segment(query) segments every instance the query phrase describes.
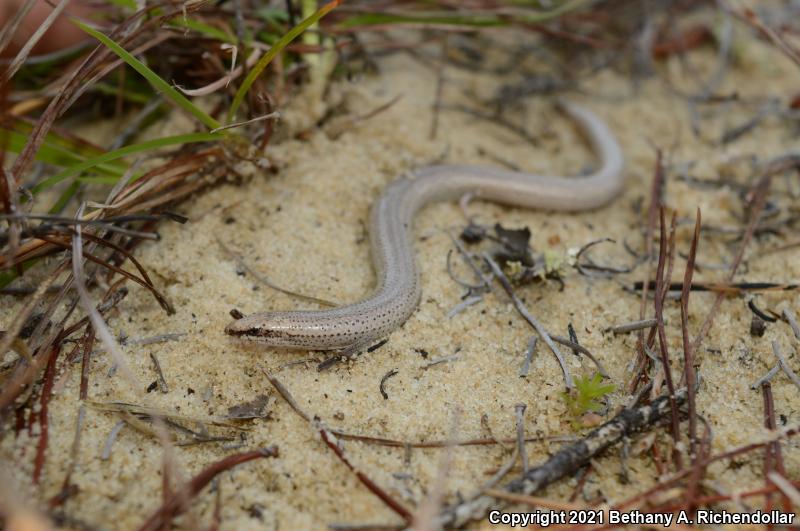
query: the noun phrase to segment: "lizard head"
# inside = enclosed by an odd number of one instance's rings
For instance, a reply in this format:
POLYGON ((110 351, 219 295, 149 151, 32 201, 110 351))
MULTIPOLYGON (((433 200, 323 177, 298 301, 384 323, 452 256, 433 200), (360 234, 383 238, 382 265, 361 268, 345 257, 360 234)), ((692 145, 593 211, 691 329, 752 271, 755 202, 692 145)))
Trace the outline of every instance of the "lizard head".
POLYGON ((268 346, 288 348, 301 348, 310 346, 307 339, 297 327, 293 325, 286 312, 267 312, 263 313, 256 313, 236 319, 228 324, 225 329, 226 334, 243 340, 259 342, 268 346))

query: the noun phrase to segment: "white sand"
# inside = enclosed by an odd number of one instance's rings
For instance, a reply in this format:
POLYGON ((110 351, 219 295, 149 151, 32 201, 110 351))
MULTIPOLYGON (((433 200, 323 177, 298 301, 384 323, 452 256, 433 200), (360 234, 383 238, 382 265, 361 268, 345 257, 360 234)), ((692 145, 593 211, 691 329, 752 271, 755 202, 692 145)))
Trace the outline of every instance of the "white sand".
MULTIPOLYGON (((120 376, 107 377, 111 359, 99 354, 92 361, 89 394, 93 400, 144 403, 143 391, 155 378, 149 352, 158 356, 171 393, 148 393, 148 403, 185 415, 222 415, 228 408, 272 390, 260 368, 268 368, 291 390, 301 407, 332 427, 407 441, 488 436, 480 421, 484 414, 495 437, 514 436, 514 405, 526 403, 526 433, 548 435, 573 434, 563 398, 563 378, 553 355, 541 344, 526 380, 517 376, 531 331, 500 289, 452 319, 444 318, 463 293, 445 271, 445 256, 452 246, 445 230, 465 224, 457 204, 437 204, 420 213, 415 231, 424 289, 420 308, 384 347, 351 363, 319 374, 313 364, 281 366, 309 355, 238 344, 222 334, 231 308, 253 311, 315 307, 262 286, 250 275, 237 275, 237 263, 216 242, 220 240, 280 286, 345 304, 369 293, 374 281, 363 229, 371 202, 398 173, 443 158, 448 162, 494 164, 482 151, 531 171, 572 175, 595 163, 573 127, 544 99, 529 100, 510 116, 540 141, 538 149, 507 130, 459 112, 441 111, 437 138, 429 139, 437 73, 405 55, 380 60, 381 74, 334 86, 346 114, 361 115, 400 95, 399 101, 384 112, 360 122, 333 141, 324 130, 313 130, 308 141, 288 140, 269 148, 268 157, 282 167, 277 176, 258 174, 242 185, 224 185, 193 199, 178 210, 192 220, 185 226, 163 223, 160 242, 143 246, 138 255, 178 313, 167 317, 146 291, 135 287, 110 322, 113 331, 134 339, 167 333, 187 333, 180 341, 123 348, 139 386, 134 393, 120 376), (379 380, 392 368, 399 372, 386 383, 387 401, 379 393, 379 380), (458 359, 423 370, 427 361, 458 353, 458 359)), ((617 265, 631 263, 620 242, 640 248, 655 158, 653 145, 674 149, 669 158, 675 165, 694 161, 691 176, 712 180, 728 167, 747 168, 733 159, 754 154, 763 160, 798 147, 790 129, 773 118, 729 146, 716 145, 722 132, 754 115, 733 104, 715 120, 702 120, 702 140, 692 137, 687 104, 661 81, 667 77, 683 91, 694 87, 678 58, 672 58, 635 94, 625 76, 605 70, 583 86, 591 95, 569 95, 601 115, 618 135, 628 160, 628 187, 612 207, 577 215, 537 212, 476 202, 468 208, 481 224, 531 228, 533 248, 563 253, 600 237, 614 237, 619 244, 598 246, 594 258, 617 265), (633 208, 644 197, 643 211, 633 208)), ((223 529, 319 529, 330 523, 395 523, 399 520, 369 493, 282 399, 275 400, 271 419, 251 422, 244 449, 278 444, 281 457, 247 463, 221 476, 223 529)), ((740 297, 726 300, 698 357, 703 380, 697 409, 712 427, 714 452, 764 437, 761 394, 748 386, 775 364, 769 342, 778 340, 795 371, 800 371, 795 341, 785 323, 770 324, 763 338, 748 335, 751 314, 740 297)), ((64 506, 67 513, 105 528, 134 529, 161 504, 161 444, 129 427, 123 429, 107 462, 99 458, 106 437, 119 418, 113 414, 88 409, 74 482, 81 491, 64 506)), ((612 280, 588 279, 570 269, 562 291, 556 281, 522 287, 518 292, 548 329, 563 336, 572 321, 581 342, 601 359, 617 385, 627 384, 636 338, 602 333, 603 328, 637 319, 640 299, 621 287, 645 276, 642 268, 612 280)), ((413 450, 407 463, 403 451, 347 441, 344 449, 352 462, 409 508, 427 499, 445 451, 413 450)), ((743 98, 785 97, 800 85, 799 71, 772 48, 749 41, 718 93, 736 92, 743 98)), ((67 372, 50 409, 50 444, 41 488, 21 487, 34 500, 45 500, 59 492, 68 464, 78 406, 79 364, 67 372)), ((740 225, 736 191, 697 189, 678 180, 672 169, 665 200, 683 222, 701 208, 706 226, 740 225)), ((617 450, 597 460, 583 493, 616 502, 653 483, 657 475, 649 455, 626 460, 630 483, 621 482, 617 450)), ((512 447, 458 447, 447 475, 446 492, 468 495, 508 458, 512 447)), ((443 103, 476 106, 474 97, 491 98, 500 82, 517 80, 446 67, 443 103)), ((757 487, 762 476, 761 456, 756 455, 712 467, 707 478, 724 491, 757 487)), ((748 262, 742 280, 797 281, 800 251, 795 249, 748 262)), ((0 449, 20 486, 29 483, 36 440, 35 436, 4 437, 0 449)), ((185 479, 234 450, 212 444, 176 449, 175 458, 185 479)), ((782 373, 773 380, 776 410, 791 423, 798 422, 799 392, 782 373)), ((704 233, 697 260, 701 265, 728 262, 732 257, 718 234, 704 233)), ((205 490, 180 521, 190 527, 208 525, 216 496, 205 490)), ((665 312, 672 359, 681 356, 678 304, 670 301, 665 312)), ((794 292, 761 295, 758 306, 779 310, 787 305, 800 314, 800 297, 794 292)), ((714 295, 692 294, 690 328, 697 331, 714 295)), ((788 476, 797 479, 800 455, 794 442, 783 446, 788 476)), ((709 48, 688 56, 697 72, 710 72, 715 59, 709 48)), ((540 462, 558 447, 558 443, 528 444, 530 463, 540 462)), ((569 478, 539 495, 566 501, 576 483, 569 478)), ((563 349, 574 375, 592 375, 594 366, 563 349)), ((300 100, 286 114, 285 127, 294 128, 307 121, 300 100)), ((0 328, 9 322, 20 301, 1 298, 0 328)), ((678 252, 687 253, 692 226, 683 223, 678 230, 678 252)), ((783 208, 789 204, 785 180, 777 179, 772 190, 783 208)), ((774 237, 750 245, 751 252, 792 240, 774 237)), ((697 280, 721 280, 725 272, 708 269, 698 271, 697 280)), ((612 395, 612 410, 627 398, 621 390, 612 395)), ((678 259, 674 280, 682 279, 684 259, 678 259)))

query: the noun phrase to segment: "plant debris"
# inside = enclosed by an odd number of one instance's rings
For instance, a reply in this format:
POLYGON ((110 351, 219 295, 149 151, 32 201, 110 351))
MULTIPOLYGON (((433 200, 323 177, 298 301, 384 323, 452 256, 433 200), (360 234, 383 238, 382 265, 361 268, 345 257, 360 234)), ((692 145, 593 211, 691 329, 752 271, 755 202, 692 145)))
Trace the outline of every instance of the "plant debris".
POLYGON ((256 1, 175 4, 112 2, 93 15, 82 2, 53 2, 40 22, 29 23, 37 2, 26 0, 0 26, 0 441, 7 465, 0 470, 0 519, 9 526, 148 529, 306 526, 345 529, 452 528, 485 518, 491 509, 578 511, 599 509, 661 513, 713 511, 795 513, 800 502, 794 410, 800 387, 795 349, 800 336, 796 313, 800 156, 796 148, 800 99, 792 79, 800 65, 798 2, 638 2, 447 0, 256 1), (446 209, 434 213, 436 228, 420 233, 418 249, 435 245, 440 259, 425 261, 419 314, 391 337, 355 349, 378 353, 326 372, 315 371, 354 357, 356 350, 320 356, 218 342, 227 308, 317 309, 356 299, 371 280, 349 284, 347 255, 366 251, 366 204, 393 175, 418 164, 488 164, 517 172, 590 174, 594 165, 572 127, 550 110, 561 96, 586 100, 625 141, 628 181, 611 208, 574 217, 476 206, 481 191, 461 197, 462 227, 446 209), (67 34, 60 22, 78 31, 79 43, 45 53, 48 39, 67 34), (381 506, 393 521, 331 524, 330 519, 359 517, 381 506), (125 478, 132 473, 147 491, 94 483, 99 476, 125 478), (260 273, 281 267, 294 284, 285 290, 260 273), (293 442, 284 460, 265 432, 293 442), (393 77, 397 63, 431 78, 393 77), (480 132, 474 141, 459 134, 460 123, 480 132), (438 245, 445 232, 453 243, 446 256, 438 245), (540 338, 557 359, 537 355, 540 338), (445 288, 428 289, 446 268, 445 288), (571 485, 542 494, 541 489, 566 480, 571 485), (363 162, 343 168, 340 156, 363 162), (267 456, 274 461, 233 468, 267 456), (93 504, 101 490, 108 507, 93 504))

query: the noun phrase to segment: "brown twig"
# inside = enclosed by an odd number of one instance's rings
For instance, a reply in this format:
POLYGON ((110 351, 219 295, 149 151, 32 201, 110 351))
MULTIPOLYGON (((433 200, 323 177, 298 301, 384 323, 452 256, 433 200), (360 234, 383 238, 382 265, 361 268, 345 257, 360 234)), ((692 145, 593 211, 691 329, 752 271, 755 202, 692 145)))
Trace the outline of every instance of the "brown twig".
MULTIPOLYGON (((764 475, 767 479, 772 471, 777 471, 780 475, 785 475, 785 472, 781 450, 780 443, 776 441, 766 446, 765 445, 764 466, 764 475)), ((771 385, 768 381, 761 385, 764 407, 764 424, 767 429, 775 431, 777 427, 775 415, 775 408, 771 385)), ((766 504, 765 511, 768 512, 772 509, 772 492, 766 494, 766 504)), ((784 511, 791 511, 791 507, 790 500, 784 496, 783 499, 784 511)), ((770 486, 768 478, 765 487, 770 486)))
MULTIPOLYGON (((661 396, 648 405, 637 408, 627 408, 622 410, 614 418, 595 429, 584 438, 574 443, 566 445, 540 465, 532 468, 519 479, 513 481, 506 485, 504 491, 517 494, 531 495, 559 479, 572 474, 602 452, 626 437, 650 427, 667 415, 671 408, 671 402, 682 404, 686 399, 686 389, 681 389, 673 397, 661 396)), ((473 520, 482 518, 492 508, 498 505, 494 498, 486 495, 475 499, 446 508, 440 516, 439 524, 445 526, 460 527, 473 520)))
POLYGON ((510 282, 498 264, 486 253, 482 255, 491 268, 494 274, 518 311, 523 317, 534 329, 549 347, 556 357, 563 372, 567 391, 572 391, 574 385, 572 377, 561 353, 555 344, 551 336, 544 327, 530 312, 525 305, 516 294, 510 282))
MULTIPOLYGON (((727 283, 731 283, 743 258, 745 250, 752 238, 759 221, 762 212, 775 170, 773 169, 766 172, 756 185, 751 195, 750 208, 750 218, 746 230, 726 279, 727 283)), ((710 310, 696 335, 691 348, 696 352, 712 326, 715 316, 719 313, 719 309, 725 296, 725 292, 720 292, 714 301, 710 310)))
MULTIPOLYGON (((492 437, 468 439, 455 441, 443 440, 417 441, 404 441, 375 436, 349 433, 339 429, 325 428, 339 439, 354 440, 369 444, 381 446, 400 448, 445 448, 449 446, 476 446, 513 444, 517 443, 517 438, 508 438, 500 439, 492 437)), ((305 420, 311 423, 312 417, 302 410, 289 391, 280 380, 266 370, 262 369, 269 381, 296 414, 305 420)), ((574 440, 570 437, 556 436, 525 437, 525 442, 537 442, 545 440, 552 441, 567 441, 574 440)))
POLYGON ((194 497, 219 474, 245 462, 261 458, 273 458, 279 455, 277 446, 271 446, 263 449, 230 455, 208 466, 190 480, 180 489, 174 493, 139 527, 139 531, 157 531, 169 525, 173 519, 188 509, 187 504, 194 497))
MULTIPOLYGON (((680 439, 678 410, 674 399, 675 387, 672 378, 667 341, 663 317, 663 304, 666 293, 664 278, 663 274, 666 260, 667 244, 664 210, 660 210, 660 243, 659 260, 656 272, 655 309, 655 317, 657 321, 657 331, 659 342, 662 366, 667 386, 671 410, 671 434, 676 445, 673 454, 677 467, 681 468, 681 458, 676 446, 680 439)), ((675 223, 675 214, 672 218, 673 235, 675 223)))
POLYGON ((48 443, 48 435, 49 427, 48 418, 49 402, 52 395, 56 363, 60 348, 53 348, 49 353, 42 392, 40 398, 40 410, 38 415, 40 428, 40 432, 34 464, 34 469, 32 477, 34 484, 38 484, 40 479, 45 460, 45 456, 48 443))
POLYGON ((689 287, 692 282, 701 224, 701 213, 698 207, 696 215, 696 222, 684 276, 681 298, 681 326, 684 354, 684 374, 682 380, 686 385, 688 389, 687 403, 689 411, 690 460, 694 463, 697 458, 696 452, 697 436, 697 416, 695 400, 696 378, 694 365, 695 361, 688 329, 688 310, 690 292, 689 287))
MULTIPOLYGON (((800 424, 776 432, 772 435, 763 440, 742 445, 712 456, 708 456, 698 461, 695 465, 705 468, 718 461, 730 459, 757 450, 783 438, 794 436, 800 433, 800 424)), ((669 477, 661 479, 657 484, 650 488, 614 505, 614 509, 623 510, 638 506, 656 494, 672 487, 682 480, 694 473, 695 468, 685 468, 669 477)))
POLYGON ((696 506, 693 500, 695 499, 699 481, 704 471, 701 467, 697 466, 698 457, 697 444, 697 415, 695 399, 696 387, 695 361, 689 334, 688 321, 690 285, 693 277, 701 224, 701 213, 699 207, 696 212, 696 221, 683 281, 684 288, 681 295, 681 327, 684 355, 684 370, 682 380, 686 384, 688 413, 690 450, 689 454, 690 460, 695 469, 688 486, 685 497, 689 504, 689 511, 693 514, 696 506))
MULTIPOLYGON (((662 150, 656 149, 656 163, 650 189, 650 198, 648 212, 647 227, 645 233, 645 257, 647 264, 647 278, 652 278, 653 272, 653 265, 652 261, 654 248, 653 240, 657 219, 662 206, 662 193, 665 177, 662 150)), ((637 336, 637 366, 633 377, 628 385, 629 391, 633 393, 646 376, 646 370, 648 362, 648 357, 645 352, 646 346, 644 332, 640 330, 637 336)), ((646 314, 648 291, 649 285, 643 289, 640 304, 639 320, 644 321, 646 314)), ((651 329, 651 338, 655 331, 651 329)))
POLYGON ((82 347, 81 376, 79 391, 79 400, 86 400, 88 397, 88 388, 90 361, 90 357, 94 343, 95 337, 94 329, 89 322, 86 324, 87 328, 85 333, 82 347))
POLYGON ((372 493, 382 501, 385 505, 402 518, 408 524, 412 523, 413 517, 411 512, 379 486, 364 473, 354 467, 344 454, 332 432, 320 426, 318 429, 324 443, 330 448, 339 459, 343 463, 353 472, 361 483, 372 493))

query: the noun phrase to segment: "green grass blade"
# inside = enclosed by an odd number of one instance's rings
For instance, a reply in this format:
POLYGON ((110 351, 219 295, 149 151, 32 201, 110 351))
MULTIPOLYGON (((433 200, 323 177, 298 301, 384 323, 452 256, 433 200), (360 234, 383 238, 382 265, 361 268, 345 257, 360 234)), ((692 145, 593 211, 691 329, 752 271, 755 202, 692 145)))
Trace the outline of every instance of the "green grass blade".
POLYGON ((219 128, 221 124, 196 106, 189 100, 161 78, 157 74, 114 41, 105 35, 76 20, 71 21, 84 31, 98 40, 111 50, 146 79, 159 92, 196 118, 210 129, 219 128))
POLYGON ((161 138, 126 146, 116 150, 105 153, 69 167, 43 181, 32 188, 31 193, 36 194, 64 180, 96 167, 101 164, 134 154, 179 144, 219 140, 225 136, 223 134, 201 133, 192 133, 161 138))
POLYGON ((298 24, 281 37, 259 61, 249 73, 238 90, 233 101, 228 113, 227 121, 229 124, 233 122, 237 112, 247 93, 254 82, 266 67, 274 58, 280 52, 310 26, 316 23, 328 13, 340 4, 341 0, 333 0, 323 6, 312 15, 298 24))
POLYGON ((285 9, 270 7, 266 6, 256 10, 256 14, 264 20, 264 21, 276 24, 285 22, 289 20, 289 14, 285 9))
POLYGON ((549 10, 529 15, 523 16, 522 21, 529 23, 541 23, 555 19, 568 13, 582 8, 587 6, 596 0, 567 0, 564 3, 549 10))
MULTIPOLYGON (((78 149, 71 150, 67 147, 54 142, 48 137, 36 154, 35 160, 63 167, 67 167, 84 162, 90 156, 99 156, 99 154, 77 153, 78 149)), ((20 153, 27 141, 27 136, 22 133, 0 128, 0 135, 5 135, 6 149, 12 153, 20 153)), ((110 162, 97 165, 97 171, 117 178, 125 172, 127 165, 118 163, 110 162)))
POLYGON ((60 214, 75 194, 76 194, 80 187, 81 183, 76 180, 71 183, 62 193, 54 205, 49 210, 49 214, 60 214))
POLYGON ((494 16, 454 15, 445 15, 437 13, 414 15, 388 14, 384 13, 370 13, 362 15, 351 16, 340 24, 345 28, 361 26, 391 24, 432 24, 479 27, 487 27, 508 25, 512 22, 494 16))
POLYGON ((517 22, 534 23, 542 23, 559 17, 565 14, 588 5, 592 0, 569 0, 549 10, 513 15, 498 16, 481 14, 438 12, 421 12, 417 14, 410 14, 368 13, 350 17, 340 24, 345 28, 359 26, 386 24, 433 24, 480 27, 506 26, 517 22))
POLYGON ((119 7, 124 8, 131 10, 135 12, 138 9, 135 0, 109 0, 109 4, 110 3, 119 7))
MULTIPOLYGON (((14 280, 19 277, 16 268, 1 272, 0 273, 0 289, 7 287, 14 280)), ((23 272, 29 269, 38 262, 42 258, 34 258, 23 262, 20 266, 23 272)))
MULTIPOLYGON (((52 129, 46 134, 45 143, 49 145, 59 146, 64 148, 83 158, 102 154, 105 150, 88 142, 84 141, 78 137, 72 137, 59 133, 58 130, 52 129)), ((6 122, 6 126, 0 126, 0 130, 5 128, 29 137, 33 130, 33 125, 21 119, 14 119, 6 122)))
POLYGON ((189 29, 197 32, 207 37, 218 41, 232 44, 236 44, 237 38, 215 27, 197 20, 180 16, 170 21, 169 24, 175 26, 189 29))
MULTIPOLYGON (((153 97, 151 93, 140 93, 132 91, 129 87, 125 87, 122 91, 122 96, 126 101, 137 104, 144 105, 148 103, 153 97)), ((92 91, 111 96, 118 96, 120 92, 120 87, 101 82, 96 82, 91 88, 92 91)))
MULTIPOLYGON (((86 141, 79 137, 71 136, 61 133, 55 129, 50 129, 45 137, 44 144, 61 150, 65 150, 71 154, 74 158, 83 159, 96 156, 105 153, 104 149, 91 143, 86 141)), ((26 139, 33 133, 33 125, 25 121, 18 118, 13 118, 6 121, 5 125, 0 125, 0 136, 6 131, 19 134, 26 139)))

